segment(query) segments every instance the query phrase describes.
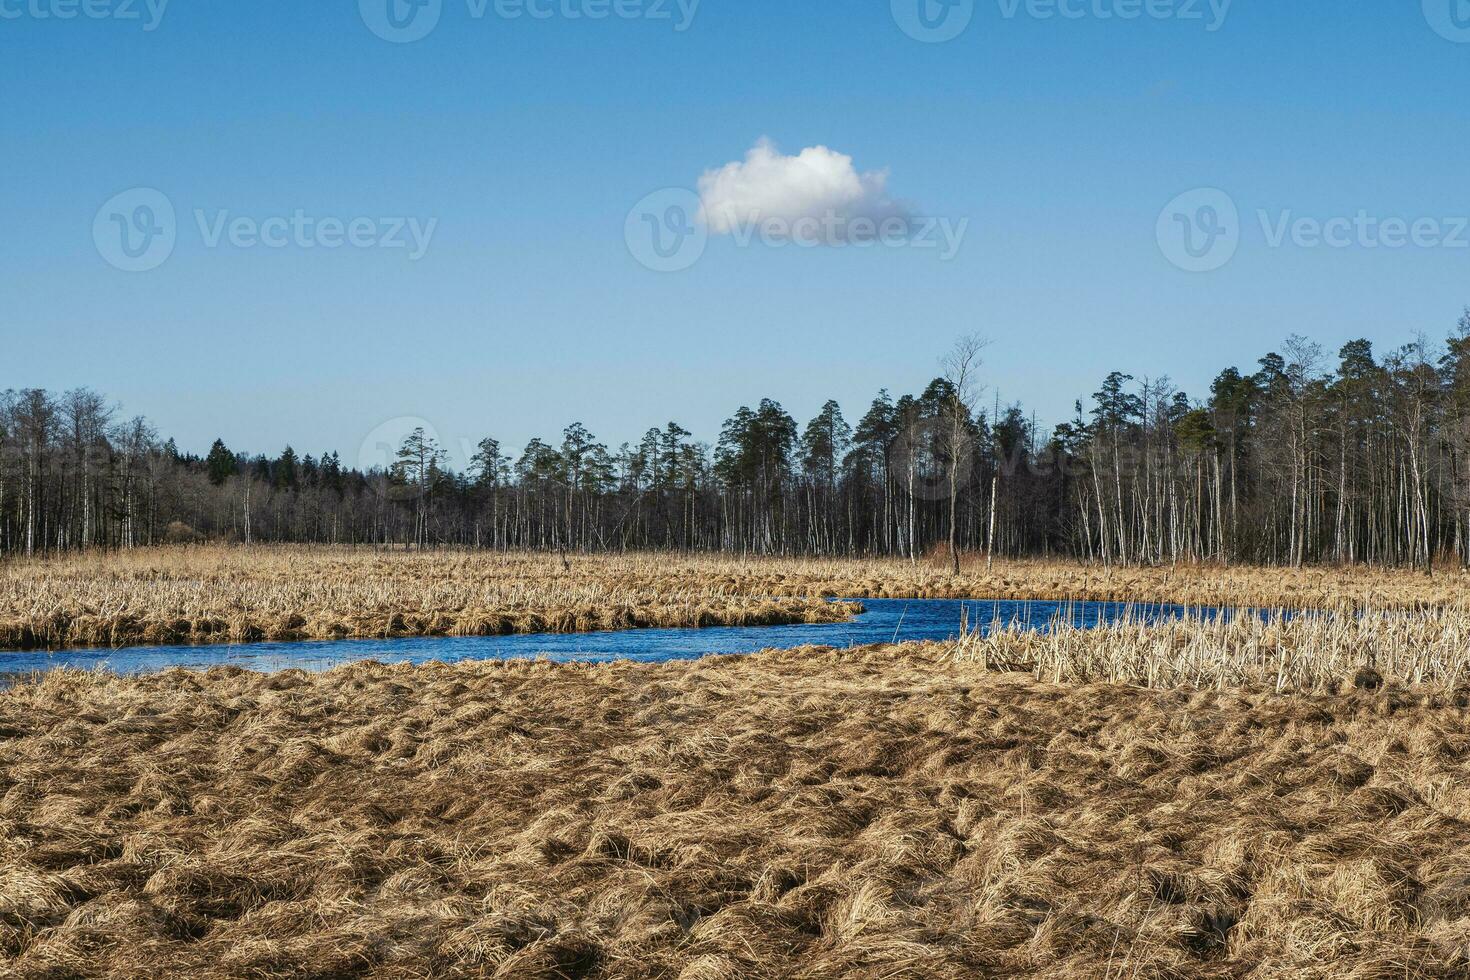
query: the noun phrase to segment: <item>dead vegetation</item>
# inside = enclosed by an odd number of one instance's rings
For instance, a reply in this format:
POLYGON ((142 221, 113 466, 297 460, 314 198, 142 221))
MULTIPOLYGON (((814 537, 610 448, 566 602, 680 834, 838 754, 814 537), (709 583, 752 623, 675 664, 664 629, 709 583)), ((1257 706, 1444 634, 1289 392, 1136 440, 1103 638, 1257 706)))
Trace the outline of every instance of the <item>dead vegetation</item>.
POLYGON ((469 552, 404 552, 283 546, 276 548, 183 547, 86 554, 0 564, 0 651, 46 648, 424 636, 475 636, 541 632, 564 633, 648 627, 748 626, 841 621, 859 608, 806 597, 761 591, 703 572, 702 560, 658 557, 579 558, 565 567, 552 555, 469 552))
POLYGON ((188 546, 0 563, 0 649, 547 632, 569 632, 651 626, 763 625, 840 620, 852 612, 823 598, 946 598, 1153 601, 1194 605, 1347 610, 1466 606, 1470 579, 1456 571, 1434 577, 1362 568, 1293 570, 1202 566, 1110 569, 1063 562, 1009 562, 987 571, 982 561, 967 561, 957 577, 941 561, 753 559, 665 554, 571 557, 566 566, 554 555, 521 553, 376 551, 371 549, 283 547, 249 549, 188 546))
POLYGON ((1135 616, 1085 629, 1059 618, 1042 631, 1018 622, 990 632, 970 631, 954 646, 957 658, 986 669, 1031 672, 1037 679, 1060 683, 1108 682, 1156 688, 1189 687, 1221 689, 1249 685, 1284 691, 1335 693, 1347 687, 1377 688, 1388 680, 1453 690, 1470 685, 1470 613, 1457 609, 1432 609, 1416 612, 1368 611, 1352 614, 1315 613, 1214 616, 1191 614, 1177 620, 1148 623, 1135 616))
POLYGON ((1338 696, 1047 684, 956 660, 954 647, 908 645, 841 652, 807 650, 662 665, 559 666, 525 662, 390 667, 365 663, 320 675, 177 671, 130 679, 60 671, 0 693, 0 973, 18 977, 884 977, 1463 977, 1470 974, 1470 689, 1348 688, 1338 696))

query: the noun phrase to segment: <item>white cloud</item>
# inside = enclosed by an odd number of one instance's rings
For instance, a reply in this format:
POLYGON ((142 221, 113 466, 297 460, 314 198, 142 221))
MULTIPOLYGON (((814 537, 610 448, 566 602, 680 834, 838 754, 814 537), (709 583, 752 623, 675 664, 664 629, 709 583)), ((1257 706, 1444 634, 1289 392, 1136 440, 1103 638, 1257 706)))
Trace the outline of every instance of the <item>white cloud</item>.
POLYGON ((857 172, 851 157, 822 146, 808 147, 795 156, 784 155, 764 137, 747 152, 745 158, 705 172, 697 182, 702 207, 700 218, 712 234, 741 236, 757 233, 766 238, 783 238, 814 244, 834 244, 907 235, 911 218, 907 208, 890 197, 887 190, 888 171, 857 172))

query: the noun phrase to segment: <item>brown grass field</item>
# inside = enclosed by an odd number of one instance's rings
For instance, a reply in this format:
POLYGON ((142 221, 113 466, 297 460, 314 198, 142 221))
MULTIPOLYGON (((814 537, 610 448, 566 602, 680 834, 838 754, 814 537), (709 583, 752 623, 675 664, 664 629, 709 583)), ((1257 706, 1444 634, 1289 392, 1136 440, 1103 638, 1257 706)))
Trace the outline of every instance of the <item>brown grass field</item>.
POLYGON ((560 666, 526 662, 391 667, 366 663, 321 674, 176 671, 134 679, 60 671, 0 693, 0 974, 18 977, 661 977, 702 978, 1235 977, 1463 978, 1470 975, 1470 690, 1348 683, 1336 696, 1050 683, 985 669, 970 646, 902 646, 841 652, 809 650, 661 665, 560 666))
POLYGON ((1470 606, 1470 577, 1455 569, 1433 577, 1373 569, 1269 569, 1196 566, 1109 569, 1063 562, 1006 562, 987 572, 982 561, 970 560, 960 576, 951 576, 942 561, 750 559, 664 554, 570 557, 565 567, 555 555, 289 547, 247 549, 209 546, 152 549, 0 563, 0 649, 439 635, 486 635, 516 632, 573 632, 641 626, 755 625, 838 619, 850 611, 822 601, 826 597, 1109 600, 1344 610, 1470 606))
POLYGON ((323 674, 171 671, 139 678, 57 670, 0 691, 0 976, 26 978, 846 978, 1470 978, 1470 619, 1464 579, 1349 570, 1100 569, 1036 562, 962 572, 898 562, 739 560, 672 556, 572 558, 336 550, 188 548, 0 564, 0 647, 783 622, 849 614, 821 597, 903 596, 1152 600, 1319 610, 1311 615, 967 635, 952 643, 778 652, 668 664, 559 665, 531 662, 348 666, 323 674))

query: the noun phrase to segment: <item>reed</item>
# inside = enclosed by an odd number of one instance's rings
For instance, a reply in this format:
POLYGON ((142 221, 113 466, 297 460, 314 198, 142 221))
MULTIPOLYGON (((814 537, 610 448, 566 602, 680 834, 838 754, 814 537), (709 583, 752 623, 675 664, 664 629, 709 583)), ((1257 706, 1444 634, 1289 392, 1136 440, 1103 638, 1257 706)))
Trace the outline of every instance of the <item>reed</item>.
POLYGON ((1215 688, 1254 687, 1276 691, 1335 693, 1348 688, 1378 688, 1388 681, 1470 691, 1470 613, 1457 608, 1416 612, 1368 611, 1354 614, 1312 613, 1244 613, 1226 616, 1190 614, 1180 620, 1148 623, 1136 616, 1091 628, 1081 628, 1059 618, 1041 631, 1015 622, 991 631, 971 630, 951 646, 956 661, 990 670, 1028 672, 1040 680, 1061 684, 1104 682, 1159 688, 1215 688))

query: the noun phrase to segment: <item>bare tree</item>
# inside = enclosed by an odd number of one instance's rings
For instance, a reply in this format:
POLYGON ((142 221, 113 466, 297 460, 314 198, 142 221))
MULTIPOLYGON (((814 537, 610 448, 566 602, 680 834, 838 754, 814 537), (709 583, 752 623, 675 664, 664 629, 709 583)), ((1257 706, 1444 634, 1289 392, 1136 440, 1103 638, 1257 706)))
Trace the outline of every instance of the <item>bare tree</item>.
MULTIPOLYGON (((957 575, 960 570, 958 539, 958 504, 961 474, 968 473, 970 459, 975 447, 970 434, 972 414, 970 406, 979 394, 979 371, 982 364, 982 354, 989 342, 975 333, 959 337, 943 361, 944 374, 951 387, 950 403, 947 408, 946 434, 949 476, 949 551, 952 573, 957 575)), ((992 520, 994 511, 994 497, 992 497, 992 520)), ((992 559, 988 553, 987 567, 992 559)))
POLYGON ((76 486, 77 508, 79 512, 79 547, 86 548, 93 544, 95 529, 94 472, 99 449, 106 450, 105 434, 113 413, 102 396, 87 388, 79 388, 66 392, 61 401, 61 413, 74 461, 76 486))

